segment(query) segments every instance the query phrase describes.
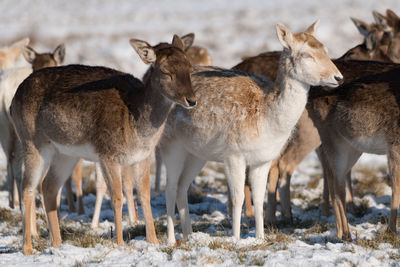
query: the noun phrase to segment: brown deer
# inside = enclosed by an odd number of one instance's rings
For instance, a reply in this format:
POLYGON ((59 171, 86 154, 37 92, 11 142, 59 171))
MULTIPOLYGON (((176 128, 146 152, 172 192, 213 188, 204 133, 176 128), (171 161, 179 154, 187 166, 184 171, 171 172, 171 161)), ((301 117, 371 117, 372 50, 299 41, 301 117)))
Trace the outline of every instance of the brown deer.
POLYGON ((351 239, 346 215, 345 188, 345 178, 362 153, 387 154, 388 158, 389 172, 392 179, 392 199, 388 230, 396 234, 396 222, 400 199, 400 130, 399 126, 400 112, 399 106, 400 92, 400 66, 396 64, 356 61, 358 62, 349 62, 336 60, 335 62, 340 70, 345 74, 345 83, 336 90, 328 92, 324 89, 318 88, 311 90, 307 107, 309 115, 317 129, 322 142, 320 153, 328 185, 335 217, 338 238, 351 239))
POLYGON ((154 65, 154 70, 149 80, 145 85, 131 75, 107 68, 78 65, 42 69, 33 73, 19 86, 11 105, 11 115, 23 148, 23 157, 25 169, 22 182, 22 196, 24 236, 23 247, 24 254, 33 254, 30 228, 31 216, 30 210, 33 204, 33 193, 43 176, 42 187, 45 207, 53 247, 59 247, 61 240, 57 215, 57 194, 72 172, 74 167, 81 157, 88 160, 99 162, 110 193, 113 205, 117 244, 122 246, 122 196, 121 173, 122 167, 136 162, 134 174, 146 221, 146 235, 149 242, 158 243, 151 213, 149 186, 142 177, 147 175, 148 157, 153 150, 161 135, 168 115, 175 102, 187 108, 195 106, 196 101, 190 80, 192 67, 183 50, 183 44, 179 37, 175 35, 171 45, 165 43, 152 47, 146 42, 131 38, 130 43, 145 63, 154 65))
MULTIPOLYGON (((292 219, 290 204, 290 179, 297 165, 312 151, 320 145, 320 141, 318 133, 311 121, 306 110, 305 110, 298 122, 295 133, 284 150, 282 150, 280 158, 271 164, 268 183, 268 198, 266 218, 267 222, 273 222, 277 219, 275 218, 276 204, 276 196, 278 180, 280 178, 280 199, 282 212, 284 217, 291 221, 292 219)), ((233 68, 248 72, 264 75, 272 78, 276 77, 276 73, 280 52, 267 52, 254 57, 247 58, 247 59, 233 68)), ((380 45, 372 46, 373 50, 369 50, 366 44, 368 41, 364 39, 364 43, 351 49, 342 56, 341 59, 367 59, 371 60, 395 62, 393 56, 388 56, 378 53, 373 49, 383 49, 380 45)), ((369 26, 360 20, 352 19, 359 30, 366 38, 372 34, 376 34, 376 27, 369 26)), ((324 181, 325 185, 321 210, 324 215, 329 215, 329 198, 328 189, 325 179, 324 181)), ((346 188, 348 194, 346 194, 349 208, 353 210, 351 182, 349 173, 347 178, 348 184, 346 188)), ((251 216, 252 212, 251 202, 249 200, 246 204, 246 214, 251 216)), ((392 42, 396 42, 396 38, 392 38, 384 41, 389 43, 389 47, 392 42)), ((250 198, 247 188, 246 200, 250 198)))
POLYGON ((176 200, 181 220, 185 240, 192 231, 188 209, 187 191, 190 184, 208 160, 224 162, 226 175, 233 202, 233 214, 232 233, 235 238, 240 238, 240 220, 243 201, 246 165, 249 166, 249 177, 251 181, 256 222, 256 238, 264 238, 263 202, 266 188, 266 177, 271 161, 277 156, 289 137, 305 106, 310 85, 324 85, 335 87, 342 81, 342 76, 328 56, 325 46, 313 36, 317 23, 313 23, 305 32, 294 34, 285 26, 277 24, 277 35, 284 48, 280 61, 277 78, 274 85, 263 77, 234 70, 225 70, 209 67, 197 67, 192 77, 192 82, 198 101, 197 107, 188 112, 177 106, 170 115, 160 146, 167 169, 167 186, 166 190, 167 210, 168 244, 175 244, 175 238, 173 221, 176 200))
MULTIPOLYGON (((9 111, 12 99, 20 83, 32 72, 45 67, 56 66, 63 62, 65 54, 65 49, 64 45, 60 45, 51 53, 37 53, 33 48, 26 46, 21 49, 24 57, 31 65, 31 67, 10 68, 3 71, 0 75, 0 123, 2 126, 0 129, 0 143, 6 155, 7 161, 7 176, 9 196, 9 204, 12 209, 19 203, 18 190, 22 177, 22 168, 20 144, 15 133, 10 116, 9 111)), ((27 43, 30 39, 27 39, 23 42, 27 43)))
MULTIPOLYGON (((181 37, 184 46, 184 50, 188 59, 192 65, 212 65, 211 57, 206 49, 198 46, 192 46, 195 37, 194 33, 190 33, 181 37)), ((125 166, 123 170, 122 181, 128 209, 129 221, 132 226, 136 224, 137 218, 137 204, 133 197, 133 186, 130 166, 125 166)), ((104 179, 99 166, 96 166, 96 200, 94 212, 92 220, 91 227, 93 229, 98 227, 102 201, 107 189, 104 179)), ((155 191, 159 193, 161 178, 161 168, 162 160, 159 149, 156 147, 155 153, 156 155, 156 172, 155 191)), ((142 81, 147 84, 153 68, 150 67, 144 75, 142 81)), ((76 180, 79 176, 79 166, 77 165, 72 176, 76 180)), ((79 194, 79 189, 77 189, 78 200, 82 201, 81 185, 79 194)), ((81 184, 78 180, 75 184, 81 184)), ((80 204, 78 208, 82 208, 80 204)))

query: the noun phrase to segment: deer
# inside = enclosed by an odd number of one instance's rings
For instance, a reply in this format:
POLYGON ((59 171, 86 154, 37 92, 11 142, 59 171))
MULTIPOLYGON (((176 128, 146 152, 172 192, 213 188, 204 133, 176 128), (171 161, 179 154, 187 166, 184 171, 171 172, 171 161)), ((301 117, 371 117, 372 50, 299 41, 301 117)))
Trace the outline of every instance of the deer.
POLYGON ((396 222, 400 199, 400 175, 399 164, 400 160, 399 135, 400 131, 398 123, 400 111, 399 107, 400 66, 396 64, 373 62, 355 62, 337 61, 338 68, 345 74, 346 82, 336 90, 327 92, 320 88, 311 91, 307 105, 309 115, 318 131, 321 141, 320 155, 326 177, 335 218, 338 239, 350 240, 351 236, 347 220, 344 184, 346 176, 359 158, 363 153, 386 154, 388 159, 389 172, 392 182, 392 192, 391 209, 387 231, 391 232, 396 236, 396 222))
POLYGON ((135 164, 132 172, 142 204, 146 223, 146 237, 148 242, 158 243, 154 227, 149 196, 150 185, 146 182, 148 178, 141 178, 149 175, 149 155, 154 149, 162 133, 169 113, 176 103, 187 108, 196 107, 196 100, 190 80, 192 67, 183 50, 183 43, 175 34, 171 44, 162 43, 154 47, 142 40, 130 39, 130 43, 143 62, 154 66, 154 71, 146 84, 129 74, 108 68, 79 65, 72 65, 41 69, 31 74, 18 88, 11 105, 11 116, 23 149, 23 160, 25 169, 22 182, 23 240, 22 252, 26 255, 33 254, 31 231, 31 215, 30 211, 33 200, 33 193, 43 176, 42 189, 51 242, 53 247, 60 247, 61 239, 57 215, 57 193, 70 175, 80 158, 100 163, 101 169, 111 196, 113 206, 116 238, 117 245, 123 245, 122 228, 122 195, 121 174, 122 166, 135 164))
MULTIPOLYGON (((57 47, 52 53, 37 53, 34 49, 29 46, 24 46, 22 49, 22 53, 27 62, 31 64, 31 67, 10 68, 3 71, 0 75, 0 123, 2 126, 0 132, 0 143, 6 155, 7 163, 7 176, 9 196, 9 204, 12 209, 19 203, 18 190, 22 176, 22 171, 21 152, 18 139, 15 133, 9 112, 12 99, 20 83, 33 71, 46 67, 59 65, 63 62, 65 53, 65 48, 63 44, 57 47)), ((28 43, 29 39, 25 39, 22 43, 28 43)))
MULTIPOLYGON (((280 198, 282 214, 286 220, 292 221, 292 217, 290 205, 290 179, 297 165, 312 151, 320 146, 320 139, 317 131, 308 115, 306 109, 298 121, 295 133, 289 141, 287 145, 282 151, 279 159, 273 161, 271 165, 267 187, 268 193, 268 199, 266 213, 266 221, 273 224, 276 220, 275 213, 276 209, 277 189, 278 181, 280 178, 280 198)), ((354 59, 373 60, 385 62, 396 62, 394 56, 375 52, 376 49, 383 51, 382 46, 391 46, 395 47, 396 38, 391 38, 385 41, 385 45, 376 44, 370 47, 366 44, 371 40, 382 40, 383 33, 377 33, 379 28, 381 32, 385 27, 374 24, 368 24, 360 20, 352 18, 352 20, 361 34, 365 37, 363 44, 358 45, 346 52, 340 59, 345 60, 354 59), (371 38, 372 34, 380 38, 371 38)), ((280 52, 276 51, 263 53, 257 56, 248 58, 232 68, 244 71, 263 75, 272 78, 276 77, 277 68, 280 52)), ((324 178, 324 185, 323 200, 321 204, 321 213, 325 216, 329 216, 329 194, 327 182, 324 178)), ((350 172, 347 177, 346 198, 347 206, 350 212, 354 210, 353 197, 351 184, 350 172)), ((253 211, 250 201, 246 201, 246 214, 249 218, 253 211)), ((248 186, 246 186, 246 200, 250 198, 248 186)), ((374 11, 374 17, 379 12, 374 11)), ((320 152, 317 148, 317 156, 320 152)), ((385 52, 389 53, 389 49, 385 52)))
POLYGON ((13 67, 18 59, 22 52, 22 48, 27 45, 29 44, 30 40, 29 38, 24 38, 22 39, 17 41, 8 46, 1 47, 0 50, 0 72, 8 68, 13 67))
POLYGON ((277 156, 289 137, 306 104, 308 92, 310 85, 325 85, 336 88, 342 81, 342 75, 329 58, 325 46, 314 37, 314 32, 318 24, 318 20, 304 32, 293 34, 289 28, 281 24, 276 25, 278 38, 284 49, 281 56, 277 78, 274 84, 264 77, 233 70, 228 70, 212 67, 195 66, 195 71, 192 75, 192 83, 198 103, 195 109, 185 111, 178 106, 171 112, 160 146, 167 171, 166 203, 167 207, 167 244, 176 244, 173 220, 176 202, 177 204, 183 231, 183 239, 187 240, 188 236, 192 231, 188 209, 187 196, 188 187, 208 160, 224 162, 226 176, 233 202, 232 235, 236 238, 240 238, 240 220, 243 201, 246 165, 249 166, 249 176, 252 188, 255 211, 256 238, 264 238, 263 202, 266 188, 266 176, 272 160, 277 156))
MULTIPOLYGON (((181 40, 184 46, 183 50, 184 50, 190 63, 193 65, 212 65, 211 57, 206 48, 198 46, 193 46, 195 36, 193 32, 180 37, 181 40)), ((128 212, 130 225, 135 226, 137 219, 137 205, 132 195, 133 189, 132 177, 131 175, 130 166, 124 166, 122 179, 125 197, 127 201, 128 212)), ((92 219, 91 228, 94 229, 98 227, 101 208, 103 198, 107 190, 103 175, 102 175, 100 166, 97 163, 95 168, 96 180, 96 199, 94 213, 92 219)), ((155 191, 157 194, 160 190, 162 158, 158 146, 155 150, 156 160, 156 170, 155 191)), ((143 83, 147 83, 153 69, 150 67, 144 74, 142 79, 143 83)), ((72 176, 75 180, 77 176, 81 178, 81 174, 75 173, 80 171, 80 167, 77 165, 72 176)), ((78 190, 78 198, 81 204, 82 195, 78 190)), ((74 184, 80 184, 83 182, 79 181, 74 184)), ((78 208, 82 208, 80 204, 78 208)))

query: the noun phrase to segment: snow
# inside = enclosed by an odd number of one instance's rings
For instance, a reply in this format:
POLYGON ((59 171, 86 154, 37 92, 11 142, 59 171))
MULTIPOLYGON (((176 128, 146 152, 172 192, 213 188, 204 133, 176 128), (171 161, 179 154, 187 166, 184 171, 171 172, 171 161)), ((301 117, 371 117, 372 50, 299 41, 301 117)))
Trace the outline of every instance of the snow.
MULTIPOLYGON (((169 1, 155 1, 123 0, 119 1, 95 0, 46 1, 42 0, 3 0, 0 4, 0 30, 2 34, 0 45, 6 45, 25 36, 31 37, 35 49, 40 52, 54 49, 60 43, 66 43, 66 63, 78 63, 94 65, 103 65, 125 71, 141 77, 147 67, 138 57, 128 43, 129 38, 138 38, 153 44, 163 41, 171 41, 173 33, 183 35, 194 31, 196 35, 195 44, 208 48, 213 58, 215 65, 228 68, 240 62, 242 56, 252 56, 264 51, 281 49, 274 28, 276 23, 284 23, 295 31, 303 30, 317 19, 321 20, 316 35, 328 48, 331 57, 339 57, 347 50, 361 42, 362 38, 350 20, 350 16, 369 22, 373 21, 371 10, 383 12, 389 7, 400 14, 400 0, 340 0, 332 1, 302 0, 259 1, 255 0, 239 1, 228 0, 200 1, 173 0, 169 1)), ((126 241, 124 246, 118 247, 112 242, 107 242, 113 223, 113 215, 109 197, 104 198, 99 230, 88 230, 96 196, 90 195, 84 197, 86 215, 69 214, 64 203, 61 208, 62 223, 73 229, 87 229, 88 234, 99 235, 106 241, 93 247, 85 248, 73 245, 71 241, 64 241, 58 249, 50 247, 46 229, 44 235, 45 244, 43 251, 36 250, 34 256, 25 256, 21 253, 22 235, 21 221, 12 226, 0 217, 0 266, 147 266, 151 265, 174 266, 192 265, 201 266, 265 265, 270 266, 399 266, 400 250, 385 241, 366 247, 362 241, 378 239, 386 226, 385 218, 390 214, 391 188, 384 183, 384 174, 377 172, 383 184, 378 196, 373 191, 360 195, 356 194, 355 203, 365 205, 367 210, 360 218, 349 214, 349 220, 353 241, 344 243, 337 240, 333 216, 327 217, 321 216, 318 209, 322 188, 322 179, 314 189, 308 186, 322 171, 316 156, 313 152, 298 167, 292 179, 292 204, 295 226, 283 224, 278 229, 268 227, 265 240, 255 239, 254 220, 242 218, 242 240, 230 237, 231 227, 226 208, 226 185, 219 164, 209 164, 200 176, 196 178, 194 187, 206 192, 199 203, 190 203, 190 211, 195 232, 190 237, 188 242, 176 248, 164 245, 165 231, 159 235, 160 245, 148 244, 142 234, 126 241)), ((363 155, 353 173, 355 186, 365 178, 365 168, 386 170, 386 160, 385 156, 363 155)), ((162 228, 166 226, 165 193, 157 195, 152 193, 152 208, 156 223, 162 228)), ((5 184, 5 157, 0 153, 0 209, 8 208, 8 195, 5 184)), ((139 225, 144 226, 142 211, 139 206, 139 225)), ((38 219, 41 230, 46 228, 43 219, 38 219)), ((16 209, 10 212, 17 219, 20 211, 16 209)), ((124 229, 129 228, 128 218, 124 217, 124 229)), ((124 215, 128 211, 124 205, 124 215)), ((178 238, 181 232, 178 226, 178 238)))

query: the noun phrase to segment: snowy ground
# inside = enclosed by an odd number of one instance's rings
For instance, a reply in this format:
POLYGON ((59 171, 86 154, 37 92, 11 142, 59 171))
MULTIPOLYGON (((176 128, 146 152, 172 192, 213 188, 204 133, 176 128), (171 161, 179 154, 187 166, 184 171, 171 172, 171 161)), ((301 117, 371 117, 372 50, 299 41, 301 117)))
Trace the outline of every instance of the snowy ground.
MULTIPOLYGON (((41 236, 35 244, 36 252, 34 256, 23 256, 20 251, 22 238, 19 210, 8 211, 8 196, 4 185, 5 165, 4 157, 0 158, 3 169, 0 180, 0 266, 52 266, 56 265, 75 266, 186 265, 215 265, 320 266, 400 266, 400 242, 382 234, 390 209, 391 190, 386 175, 386 157, 364 156, 354 170, 353 177, 356 198, 355 202, 360 206, 357 216, 349 215, 353 241, 346 244, 335 239, 334 218, 320 216, 318 207, 322 190, 321 170, 315 154, 311 154, 298 168, 292 181, 292 206, 295 220, 293 226, 283 222, 276 227, 268 227, 265 240, 255 240, 254 220, 243 219, 241 240, 230 239, 231 223, 226 211, 226 187, 221 165, 210 163, 196 180, 195 188, 203 190, 206 194, 192 198, 190 208, 195 232, 187 243, 176 248, 163 245, 151 245, 144 241, 144 223, 141 218, 138 227, 129 227, 127 217, 124 217, 126 245, 118 248, 114 246, 110 235, 113 217, 109 199, 104 199, 99 230, 91 231, 89 227, 96 196, 89 194, 84 197, 86 215, 68 214, 66 205, 62 206, 61 218, 64 242, 60 248, 54 249, 49 246, 47 232, 42 215, 38 216, 41 236)), ((128 40, 133 37, 145 40, 155 44, 161 41, 171 41, 173 32, 181 35, 191 32, 197 33, 195 43, 208 48, 217 66, 230 67, 238 63, 243 55, 255 55, 263 51, 280 49, 275 33, 274 25, 278 22, 286 24, 295 31, 303 30, 318 18, 322 21, 316 35, 328 48, 332 57, 337 57, 361 41, 361 37, 348 17, 352 16, 372 23, 372 9, 384 12, 388 7, 400 14, 400 0, 369 1, 364 0, 352 1, 341 0, 333 1, 290 0, 270 1, 234 1, 230 0, 210 1, 154 1, 105 1, 55 1, 3 0, 0 4, 0 30, 2 34, 1 44, 5 45, 21 37, 30 36, 37 51, 53 50, 58 43, 64 42, 67 48, 66 63, 80 63, 113 67, 141 77, 146 68, 130 46, 128 40)), ((165 203, 164 194, 152 195, 152 205, 159 241, 165 242, 165 203)), ((91 176, 88 171, 85 179, 89 182, 91 176)))

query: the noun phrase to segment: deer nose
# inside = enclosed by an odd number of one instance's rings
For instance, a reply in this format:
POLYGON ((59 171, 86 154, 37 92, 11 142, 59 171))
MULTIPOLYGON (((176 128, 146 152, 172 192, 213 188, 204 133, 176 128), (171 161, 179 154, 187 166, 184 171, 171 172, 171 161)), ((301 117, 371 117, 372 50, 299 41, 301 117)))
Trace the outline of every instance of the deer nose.
POLYGON ((334 76, 334 78, 339 84, 339 85, 343 84, 343 77, 341 76, 334 76))
POLYGON ((195 100, 193 101, 188 98, 186 98, 186 101, 190 107, 194 107, 197 103, 195 100))

